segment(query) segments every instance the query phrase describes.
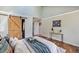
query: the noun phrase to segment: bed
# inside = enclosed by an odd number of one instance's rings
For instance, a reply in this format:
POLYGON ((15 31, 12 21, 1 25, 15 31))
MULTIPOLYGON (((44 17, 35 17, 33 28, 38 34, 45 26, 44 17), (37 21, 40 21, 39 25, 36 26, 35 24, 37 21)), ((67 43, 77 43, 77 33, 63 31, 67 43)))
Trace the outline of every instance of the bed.
POLYGON ((6 40, 4 39, 3 38, 0 42, 0 53, 11 53, 12 51, 11 47, 10 46, 6 40))
POLYGON ((66 50, 57 46, 53 43, 43 38, 36 36, 32 37, 34 39, 30 39, 30 41, 26 39, 28 38, 26 38, 21 40, 17 40, 16 45, 15 43, 15 48, 14 53, 64 53, 65 51, 66 50), (36 43, 35 44, 35 42, 36 42, 36 43))

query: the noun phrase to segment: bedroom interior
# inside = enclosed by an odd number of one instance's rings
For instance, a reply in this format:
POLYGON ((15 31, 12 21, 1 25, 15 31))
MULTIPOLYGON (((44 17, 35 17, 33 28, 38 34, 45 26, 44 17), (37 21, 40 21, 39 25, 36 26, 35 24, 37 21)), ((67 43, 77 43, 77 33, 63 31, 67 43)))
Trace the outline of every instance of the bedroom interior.
POLYGON ((79 6, 15 6, 17 7, 11 6, 0 6, 0 53, 8 53, 6 52, 11 53, 79 53, 79 32, 78 34, 79 28, 78 28, 79 26, 78 20, 79 18, 79 6))

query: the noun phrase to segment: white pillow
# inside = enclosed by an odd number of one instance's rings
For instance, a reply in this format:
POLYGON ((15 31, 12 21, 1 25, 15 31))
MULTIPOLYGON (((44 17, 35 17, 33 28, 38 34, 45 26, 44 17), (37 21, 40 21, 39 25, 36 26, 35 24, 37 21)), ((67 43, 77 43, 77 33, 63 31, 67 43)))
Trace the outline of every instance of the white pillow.
POLYGON ((10 41, 11 46, 14 47, 15 47, 16 44, 18 40, 15 36, 15 38, 11 37, 9 43, 10 41))

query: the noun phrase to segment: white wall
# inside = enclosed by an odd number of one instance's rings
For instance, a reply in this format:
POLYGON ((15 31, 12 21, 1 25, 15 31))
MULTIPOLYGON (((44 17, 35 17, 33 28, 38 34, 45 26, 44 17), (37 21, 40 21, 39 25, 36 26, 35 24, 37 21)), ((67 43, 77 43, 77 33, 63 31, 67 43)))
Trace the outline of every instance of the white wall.
POLYGON ((49 19, 42 19, 41 22, 42 23, 40 27, 40 34, 42 34, 44 36, 49 37, 49 33, 51 30, 51 20, 49 19))
POLYGON ((39 22, 35 22, 34 25, 34 35, 38 35, 39 33, 39 22))
MULTIPOLYGON (((45 36, 49 37, 49 32, 51 31, 52 25, 52 21, 55 20, 61 20, 62 22, 61 23, 62 27, 58 28, 54 28, 57 30, 57 29, 61 29, 63 34, 64 34, 64 42, 77 46, 79 46, 79 10, 77 11, 74 12, 74 11, 70 13, 57 16, 55 16, 48 18, 43 18, 41 28, 41 34, 45 36)), ((60 39, 60 38, 59 37, 59 39, 60 39)))
POLYGON ((5 34, 8 34, 8 16, 6 16, 0 15, 0 33, 3 37, 7 35, 5 34))

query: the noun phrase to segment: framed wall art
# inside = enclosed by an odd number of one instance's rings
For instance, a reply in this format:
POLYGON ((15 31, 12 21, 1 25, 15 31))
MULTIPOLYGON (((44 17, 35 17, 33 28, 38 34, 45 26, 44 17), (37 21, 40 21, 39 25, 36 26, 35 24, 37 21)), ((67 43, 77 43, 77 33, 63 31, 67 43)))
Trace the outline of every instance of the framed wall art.
POLYGON ((52 24, 54 28, 55 27, 61 27, 61 20, 53 20, 52 24))

